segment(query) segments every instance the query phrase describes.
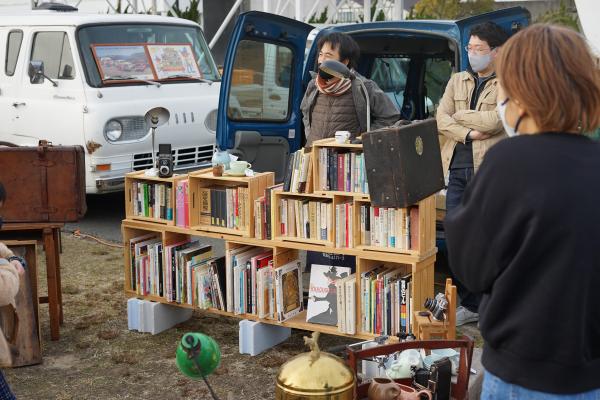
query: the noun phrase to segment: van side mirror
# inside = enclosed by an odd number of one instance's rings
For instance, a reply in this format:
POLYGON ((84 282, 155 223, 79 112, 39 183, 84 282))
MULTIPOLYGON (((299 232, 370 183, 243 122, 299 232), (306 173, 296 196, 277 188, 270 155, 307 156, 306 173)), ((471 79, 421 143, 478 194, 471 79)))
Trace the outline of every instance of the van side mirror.
POLYGON ((28 74, 30 78, 30 83, 35 84, 40 84, 44 82, 44 78, 47 78, 55 87, 58 86, 57 83, 44 74, 44 65, 43 61, 32 60, 29 64, 28 74))

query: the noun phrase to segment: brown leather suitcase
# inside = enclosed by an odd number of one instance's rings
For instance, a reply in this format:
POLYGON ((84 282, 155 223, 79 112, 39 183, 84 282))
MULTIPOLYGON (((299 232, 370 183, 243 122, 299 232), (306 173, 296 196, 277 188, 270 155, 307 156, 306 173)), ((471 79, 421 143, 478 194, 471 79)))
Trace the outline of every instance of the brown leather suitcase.
POLYGON ((41 141, 38 147, 0 147, 0 180, 3 184, 7 193, 7 198, 0 212, 5 222, 74 222, 82 218, 86 211, 84 149, 80 146, 52 146, 49 142, 41 141))
POLYGON ((432 118, 397 127, 390 127, 364 133, 362 137, 368 185, 372 205, 378 207, 405 208, 435 193, 444 188, 444 180, 436 120, 432 118))

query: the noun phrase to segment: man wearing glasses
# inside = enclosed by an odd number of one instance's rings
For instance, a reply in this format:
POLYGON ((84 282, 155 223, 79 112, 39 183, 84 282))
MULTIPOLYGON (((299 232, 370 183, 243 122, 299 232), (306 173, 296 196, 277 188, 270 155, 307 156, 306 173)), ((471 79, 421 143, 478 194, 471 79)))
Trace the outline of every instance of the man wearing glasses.
MULTIPOLYGON (((480 165, 487 150, 497 142, 507 137, 496 110, 497 92, 497 81, 494 69, 494 59, 501 45, 508 39, 508 34, 494 22, 487 22, 475 26, 471 31, 469 43, 466 47, 470 64, 467 70, 456 74, 451 77, 438 107, 436 116, 439 132, 445 139, 442 149, 442 159, 447 186, 446 203, 446 211, 449 215, 460 203, 466 186, 480 165)), ((481 295, 470 293, 453 276, 461 301, 461 306, 457 308, 456 326, 478 321, 478 309, 481 295)))

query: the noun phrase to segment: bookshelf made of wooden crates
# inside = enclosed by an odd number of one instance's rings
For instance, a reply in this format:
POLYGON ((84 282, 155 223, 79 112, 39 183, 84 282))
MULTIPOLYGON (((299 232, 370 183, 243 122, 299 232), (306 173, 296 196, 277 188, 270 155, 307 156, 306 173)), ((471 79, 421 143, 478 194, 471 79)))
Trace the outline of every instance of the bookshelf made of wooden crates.
POLYGON ((214 176, 211 168, 189 173, 189 184, 190 226, 192 230, 220 233, 250 237, 254 235, 254 200, 262 195, 267 187, 273 185, 274 179, 274 173, 257 173, 250 177, 214 176), (220 205, 216 206, 218 201, 220 205))
POLYGON ((125 210, 127 219, 132 219, 167 225, 175 225, 175 218, 176 186, 178 181, 187 179, 187 174, 174 175, 169 178, 163 178, 146 176, 142 170, 125 174, 125 210))
MULTIPOLYGON (((122 234, 124 246, 124 257, 125 291, 127 295, 167 304, 188 308, 197 308, 196 305, 166 300, 164 293, 162 297, 155 293, 145 294, 132 289, 132 279, 136 279, 132 268, 130 246, 130 239, 146 235, 154 235, 165 247, 193 237, 206 237, 225 239, 225 250, 243 246, 252 246, 273 250, 274 268, 298 258, 298 251, 302 249, 314 250, 323 249, 321 245, 312 245, 289 241, 263 240, 214 232, 205 232, 171 226, 161 225, 144 221, 124 220, 122 226, 122 234)), ((410 275, 412 284, 410 296, 414 304, 423 304, 425 298, 433 296, 435 254, 421 260, 407 256, 403 260, 401 255, 381 252, 357 252, 350 249, 331 249, 339 253, 356 255, 356 276, 360 277, 379 265, 396 268, 410 275)), ((363 329, 363 316, 362 311, 364 307, 360 279, 357 279, 356 294, 356 320, 355 334, 340 333, 336 326, 317 324, 306 322, 306 310, 282 322, 272 318, 259 318, 256 314, 246 313, 238 314, 214 308, 209 308, 203 311, 225 316, 256 321, 298 329, 317 331, 324 333, 367 339, 378 336, 382 333, 363 329)))
MULTIPOLYGON (((224 240, 226 251, 241 246, 254 246, 273 250, 273 265, 277 267, 297 257, 300 250, 351 255, 356 257, 355 316, 354 334, 340 333, 337 327, 306 322, 306 310, 282 322, 248 313, 241 314, 210 308, 205 311, 222 315, 259 321, 266 323, 338 335, 369 339, 384 333, 381 326, 365 324, 364 315, 365 310, 363 281, 369 277, 385 280, 395 268, 399 271, 398 276, 405 274, 410 276, 410 284, 407 288, 412 307, 405 310, 408 316, 410 311, 421 309, 425 298, 434 296, 435 228, 435 200, 433 196, 423 199, 406 211, 411 223, 408 240, 410 244, 408 248, 384 247, 365 242, 365 234, 360 228, 364 226, 360 209, 371 205, 368 193, 339 190, 322 190, 318 155, 319 148, 333 148, 339 151, 359 154, 362 149, 361 145, 335 143, 335 139, 323 139, 314 143, 309 175, 305 187, 308 193, 295 193, 278 190, 271 190, 271 240, 254 238, 254 201, 263 195, 265 188, 273 185, 273 173, 258 173, 253 177, 212 176, 212 170, 201 170, 176 179, 189 178, 189 227, 183 227, 155 219, 135 218, 130 211, 122 225, 124 245, 125 292, 129 295, 184 307, 195 306, 169 301, 163 296, 140 294, 131 287, 132 273, 129 239, 153 232, 165 247, 191 237, 210 237, 224 240), (244 203, 244 212, 236 216, 244 221, 241 229, 213 225, 201 211, 206 212, 206 188, 214 187, 247 189, 248 199, 244 203), (310 221, 316 223, 317 229, 306 228, 304 235, 289 235, 282 224, 282 211, 279 206, 281 200, 286 200, 298 208, 302 205, 310 221), (352 216, 343 223, 351 226, 351 240, 348 234, 340 241, 340 221, 336 221, 336 206, 345 208, 346 214, 352 206, 352 216), (375 276, 382 267, 387 271, 375 276), (330 211, 325 207, 317 204, 329 205, 330 211)), ((139 172, 126 178, 126 198, 128 212, 131 206, 128 195, 133 180, 147 180, 139 172)), ((389 222, 401 217, 392 212, 387 214, 389 222)), ((387 330, 393 334, 392 330, 398 328, 387 326, 387 330)))

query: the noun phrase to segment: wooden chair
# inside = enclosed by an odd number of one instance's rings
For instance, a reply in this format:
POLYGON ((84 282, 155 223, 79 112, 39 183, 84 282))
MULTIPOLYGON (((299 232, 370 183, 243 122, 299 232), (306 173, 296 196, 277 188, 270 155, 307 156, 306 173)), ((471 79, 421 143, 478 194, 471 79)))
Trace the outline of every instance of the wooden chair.
POLYGON ((413 332, 418 340, 445 339, 452 340, 456 338, 456 314, 457 292, 456 286, 452 285, 452 279, 446 278, 445 295, 448 301, 448 308, 446 314, 446 320, 442 321, 438 321, 434 320, 429 312, 427 316, 419 315, 421 311, 415 311, 413 314, 413 332))
MULTIPOLYGON (((354 372, 358 383, 356 387, 355 399, 366 399, 370 382, 363 383, 359 383, 357 375, 359 361, 365 359, 371 359, 372 357, 392 354, 401 351, 409 349, 423 349, 428 350, 452 348, 460 352, 458 374, 456 381, 451 384, 451 398, 457 400, 468 399, 468 387, 474 344, 473 340, 465 336, 455 340, 419 340, 402 342, 379 346, 361 350, 354 350, 348 346, 348 365, 354 372)), ((411 379, 399 379, 395 382, 411 386, 411 379)))

